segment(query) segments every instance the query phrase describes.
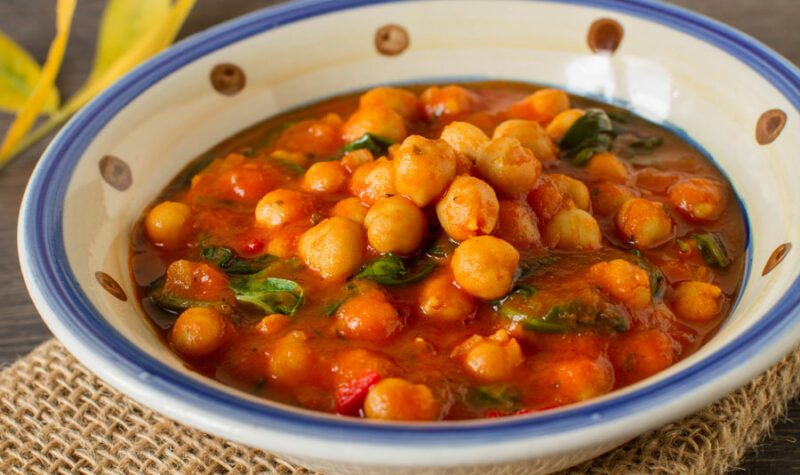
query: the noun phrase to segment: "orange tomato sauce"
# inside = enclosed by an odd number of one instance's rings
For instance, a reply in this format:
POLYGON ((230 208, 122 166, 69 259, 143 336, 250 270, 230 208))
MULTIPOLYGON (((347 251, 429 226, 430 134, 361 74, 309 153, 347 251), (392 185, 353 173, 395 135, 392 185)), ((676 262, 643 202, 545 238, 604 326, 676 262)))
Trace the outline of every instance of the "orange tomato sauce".
POLYGON ((578 98, 520 83, 488 82, 446 87, 403 86, 404 94, 389 92, 341 96, 271 118, 223 142, 190 164, 145 211, 134 230, 129 262, 141 304, 159 334, 191 369, 247 392, 284 403, 347 416, 399 420, 447 420, 502 416, 552 408, 589 399, 645 379, 693 353, 717 331, 735 303, 745 268, 747 237, 745 218, 731 185, 708 158, 667 130, 613 107, 578 98), (614 130, 604 132, 613 140, 578 165, 558 135, 574 132, 575 117, 597 108, 604 110, 614 130), (364 277, 364 268, 381 256, 403 262, 406 270, 389 279, 419 277, 414 282, 389 285, 364 277), (473 123, 487 138, 473 148, 463 134, 452 145, 438 139, 452 122, 473 123), (376 152, 343 153, 343 148, 367 130, 377 135, 376 152), (252 302, 254 288, 245 288, 256 274, 271 311, 252 302), (453 187, 455 176, 472 176, 459 195, 453 187), (490 147, 494 135, 518 137, 490 147), (405 138, 413 134, 430 139, 421 146, 405 138), (445 215, 450 233, 459 235, 460 244, 439 225, 445 215), (497 127, 510 119, 530 121, 507 125, 500 135, 497 127), (448 186, 453 193, 436 213, 448 186), (569 120, 566 108, 581 110, 569 120), (522 191, 508 193, 500 184, 522 191), (402 252, 379 252, 375 246, 402 252))

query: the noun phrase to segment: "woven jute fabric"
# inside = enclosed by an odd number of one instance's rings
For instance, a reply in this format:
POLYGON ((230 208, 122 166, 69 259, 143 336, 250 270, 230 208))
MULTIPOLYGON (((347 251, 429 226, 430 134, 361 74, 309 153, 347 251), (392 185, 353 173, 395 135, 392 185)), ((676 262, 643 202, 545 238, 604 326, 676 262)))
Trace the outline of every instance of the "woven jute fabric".
MULTIPOLYGON (((0 373, 0 473, 69 474, 109 473, 146 474, 312 473, 266 452, 236 444, 178 424, 132 401, 103 382, 79 363, 55 340, 50 340, 0 373)), ((787 401, 797 396, 800 388, 800 352, 799 348, 753 382, 695 414, 640 436, 621 447, 572 469, 570 473, 721 473, 736 465, 747 450, 762 439, 785 410, 787 401)))

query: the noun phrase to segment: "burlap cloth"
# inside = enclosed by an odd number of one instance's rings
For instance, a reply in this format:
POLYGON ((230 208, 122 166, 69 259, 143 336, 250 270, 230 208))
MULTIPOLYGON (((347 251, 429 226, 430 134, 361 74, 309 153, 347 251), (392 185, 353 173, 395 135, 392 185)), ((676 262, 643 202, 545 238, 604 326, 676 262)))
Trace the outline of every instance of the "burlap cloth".
MULTIPOLYGON (((97 473, 161 474, 168 473, 311 473, 263 451, 249 448, 182 426, 134 402, 105 384, 78 362, 55 340, 50 340, 0 373, 0 473, 72 474, 97 473)), ((800 388, 800 351, 799 347, 760 377, 727 397, 684 419, 645 434, 623 446, 571 470, 576 473, 721 473, 736 465, 747 450, 765 437, 775 420, 784 414, 787 402, 798 395, 800 388)))

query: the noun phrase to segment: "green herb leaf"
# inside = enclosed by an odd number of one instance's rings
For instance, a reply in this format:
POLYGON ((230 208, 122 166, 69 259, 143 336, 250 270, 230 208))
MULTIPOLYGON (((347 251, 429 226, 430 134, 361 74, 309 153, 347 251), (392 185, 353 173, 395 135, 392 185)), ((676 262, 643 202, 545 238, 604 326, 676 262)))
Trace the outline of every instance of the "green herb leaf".
POLYGON ((577 119, 573 125, 569 128, 559 142, 559 146, 562 151, 563 158, 567 159, 577 166, 584 164, 596 153, 611 151, 614 135, 614 131, 611 121, 605 111, 598 109, 588 109, 584 115, 577 119))
POLYGON ((550 265, 559 261, 560 257, 553 255, 547 255, 538 258, 522 261, 519 266, 519 272, 517 278, 518 281, 526 280, 530 277, 535 276, 542 275, 546 273, 550 265))
POLYGON ((513 410, 518 405, 519 394, 515 391, 507 386, 503 385, 493 385, 491 386, 476 386, 471 388, 467 396, 469 402, 474 405, 488 407, 496 407, 508 410, 513 410))
POLYGON ((447 237, 443 236, 433 241, 425 250, 425 254, 435 257, 445 257, 453 253, 458 244, 455 243, 447 237))
POLYGON ((536 288, 530 285, 526 284, 516 284, 509 293, 502 297, 494 300, 490 300, 489 303, 494 306, 502 304, 508 298, 515 294, 520 294, 527 298, 533 295, 537 292, 536 288))
POLYGON ((663 140, 661 137, 653 136, 646 136, 634 141, 627 146, 627 152, 633 155, 637 155, 650 153, 650 152, 663 144, 663 140))
POLYGON ((266 276, 266 269, 252 275, 233 278, 229 284, 229 288, 234 291, 237 301, 251 304, 260 308, 268 314, 278 313, 293 316, 302 306, 304 302, 304 292, 302 287, 297 283, 291 280, 266 276))
POLYGON ((176 311, 182 311, 190 308, 203 307, 218 307, 222 302, 214 301, 209 301, 195 300, 173 295, 165 291, 166 276, 162 276, 154 281, 149 286, 148 297, 157 305, 164 308, 176 311))
POLYGON ((256 144, 253 147, 246 155, 251 156, 257 152, 270 145, 278 138, 281 133, 293 125, 297 124, 297 121, 291 121, 282 124, 272 129, 256 144))
POLYGON ((215 261, 218 268, 227 274, 238 275, 244 275, 253 274, 262 270, 279 259, 277 256, 266 254, 254 259, 244 259, 236 255, 234 251, 226 247, 208 247, 201 250, 200 254, 203 258, 215 261))
POLYGON ((526 312, 503 305, 500 309, 501 315, 512 320, 520 322, 526 330, 544 333, 559 333, 574 332, 592 328, 604 331, 625 331, 629 328, 627 321, 620 315, 592 308, 578 301, 573 301, 567 304, 554 305, 541 316, 532 315, 526 312))
POLYGON ((700 233, 692 234, 692 237, 697 241, 700 252, 705 262, 714 267, 723 268, 727 267, 731 262, 729 255, 723 241, 720 233, 716 232, 710 232, 708 233, 700 233))
POLYGON ((436 268, 436 263, 432 262, 428 262, 418 271, 414 274, 410 275, 408 270, 402 259, 391 253, 375 259, 366 264, 352 279, 364 279, 371 280, 383 285, 402 285, 412 283, 420 280, 436 268))
POLYGON ((691 248, 690 247, 685 241, 678 239, 677 241, 676 239, 676 244, 680 251, 683 252, 690 252, 691 248))
POLYGON ((662 285, 664 281, 664 275, 657 266, 644 257, 640 251, 636 250, 627 251, 633 254, 638 258, 635 260, 631 259, 632 262, 642 268, 647 272, 650 284, 651 294, 655 297, 661 295, 663 289, 662 285))
POLYGON ((347 300, 347 296, 342 298, 338 299, 332 303, 327 307, 323 313, 326 317, 330 317, 334 315, 345 301, 347 300))
POLYGON ((280 166, 285 168, 291 172, 297 175, 302 175, 307 171, 303 167, 296 163, 286 160, 272 156, 267 158, 272 162, 280 166))
POLYGON ((342 147, 342 152, 347 153, 360 149, 367 149, 376 157, 385 153, 389 146, 394 144, 395 142, 390 139, 367 132, 359 138, 347 144, 342 147))

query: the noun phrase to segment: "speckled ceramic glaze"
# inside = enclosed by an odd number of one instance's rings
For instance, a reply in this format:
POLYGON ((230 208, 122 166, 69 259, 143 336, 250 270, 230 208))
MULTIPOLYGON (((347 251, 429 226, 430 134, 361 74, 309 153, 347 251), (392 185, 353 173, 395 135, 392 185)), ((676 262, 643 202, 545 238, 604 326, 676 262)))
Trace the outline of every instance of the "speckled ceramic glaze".
POLYGON ((82 362, 121 391, 176 420, 225 437, 275 452, 319 470, 371 473, 401 468, 410 473, 456 468, 466 473, 550 471, 569 466, 616 446, 638 434, 696 410, 750 380, 800 341, 800 254, 791 247, 800 240, 800 156, 800 72, 752 38, 710 20, 673 7, 644 0, 551 1, 383 2, 312 0, 256 12, 185 40, 127 75, 80 112, 50 145, 31 179, 20 216, 19 241, 23 272, 34 302, 51 329, 82 362), (440 82, 473 79, 499 79, 548 84, 630 109, 681 134, 707 152, 729 176, 746 209, 750 224, 749 263, 742 296, 722 330, 699 352, 653 378, 598 399, 554 411, 497 420, 410 424, 369 422, 292 408, 244 394, 190 371, 159 341, 134 299, 127 261, 131 228, 144 207, 194 157, 242 129, 275 114, 334 95, 386 83, 440 82))

